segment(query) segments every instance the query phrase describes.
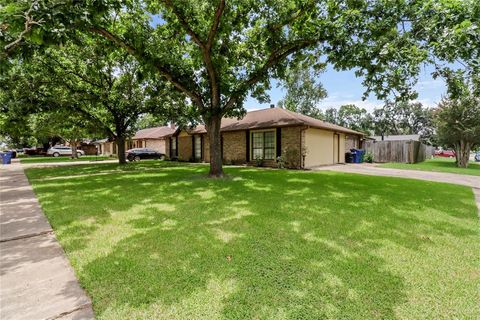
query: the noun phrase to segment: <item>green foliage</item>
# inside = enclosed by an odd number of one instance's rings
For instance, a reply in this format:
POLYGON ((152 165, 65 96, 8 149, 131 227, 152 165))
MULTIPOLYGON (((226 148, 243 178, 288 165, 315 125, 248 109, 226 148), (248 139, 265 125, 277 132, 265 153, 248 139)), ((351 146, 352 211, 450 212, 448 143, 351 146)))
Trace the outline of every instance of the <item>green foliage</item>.
POLYGON ((437 132, 439 142, 445 146, 453 148, 456 152, 457 164, 460 167, 467 167, 470 155, 470 150, 474 149, 480 145, 480 98, 474 93, 475 89, 465 84, 462 89, 463 92, 457 98, 453 95, 449 98, 444 98, 435 111, 435 121, 437 132))
POLYGON ((383 107, 373 111, 373 128, 376 135, 399 135, 420 134, 422 142, 432 144, 436 143, 434 123, 433 122, 433 109, 424 107, 420 102, 399 102, 387 101, 383 107))
POLYGON ((327 96, 327 92, 321 83, 316 78, 319 76, 320 72, 313 69, 309 64, 304 63, 297 66, 288 68, 287 69, 285 78, 280 84, 286 91, 286 95, 279 103, 279 105, 291 111, 303 114, 318 119, 323 119, 323 115, 320 109, 317 108, 318 103, 327 96))
POLYGON ((372 116, 368 113, 366 109, 357 107, 358 106, 351 104, 346 105, 342 105, 338 110, 334 108, 330 108, 326 110, 325 115, 325 120, 328 122, 343 126, 351 129, 369 134, 371 130, 373 125, 372 120, 372 116))
POLYGON ((372 153, 370 152, 368 152, 363 155, 363 161, 369 163, 373 163, 374 161, 374 157, 372 153))

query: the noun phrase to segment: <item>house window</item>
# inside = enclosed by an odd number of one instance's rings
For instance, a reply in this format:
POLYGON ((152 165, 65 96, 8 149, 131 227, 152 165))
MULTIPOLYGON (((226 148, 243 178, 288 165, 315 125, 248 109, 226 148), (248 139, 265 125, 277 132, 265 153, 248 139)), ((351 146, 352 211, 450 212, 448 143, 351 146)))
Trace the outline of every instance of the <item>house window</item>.
POLYGON ((275 130, 271 130, 267 131, 253 132, 251 134, 252 147, 251 154, 251 160, 256 160, 254 159, 261 158, 267 160, 274 160, 276 152, 276 137, 275 130))
POLYGON ((195 135, 194 138, 194 148, 195 152, 194 156, 196 160, 200 160, 202 156, 201 147, 201 136, 199 135, 195 135))

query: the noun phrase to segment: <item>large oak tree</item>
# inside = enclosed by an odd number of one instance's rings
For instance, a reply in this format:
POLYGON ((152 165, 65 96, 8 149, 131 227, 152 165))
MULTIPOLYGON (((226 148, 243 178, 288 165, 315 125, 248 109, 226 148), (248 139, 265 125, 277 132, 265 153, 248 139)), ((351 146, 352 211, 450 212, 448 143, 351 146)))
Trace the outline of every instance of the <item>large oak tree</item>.
MULTIPOLYGON (((69 1, 38 1, 36 17, 42 19, 40 28, 43 32, 32 31, 38 25, 25 24, 32 12, 20 18, 10 15, 4 29, 16 27, 17 32, 7 37, 18 49, 29 48, 20 41, 24 30, 29 42, 62 41, 73 27, 107 39, 133 56, 144 66, 154 70, 188 98, 205 124, 210 140, 210 176, 222 176, 220 133, 221 117, 226 116, 241 116, 245 111, 243 103, 248 94, 265 101, 271 78, 284 79, 286 68, 313 56, 332 64, 338 69, 355 69, 357 74, 364 77, 366 93, 373 91, 382 99, 393 93, 398 98, 411 97, 410 92, 421 62, 440 56, 448 61, 457 57, 467 59, 478 52, 470 45, 475 36, 473 19, 462 25, 465 16, 474 14, 472 3, 456 1, 404 1, 328 0, 321 1, 301 0, 214 0, 194 1, 172 0, 140 1, 69 1), (441 38, 438 31, 445 30, 461 30, 451 37, 441 38), (468 46, 459 49, 448 39, 458 39, 468 46), (441 53, 442 42, 448 42, 448 54, 441 53), (463 39, 458 34, 467 33, 463 39)), ((23 4, 22 12, 29 12, 29 1, 16 1, 23 4)), ((16 5, 13 12, 22 5, 16 5)))

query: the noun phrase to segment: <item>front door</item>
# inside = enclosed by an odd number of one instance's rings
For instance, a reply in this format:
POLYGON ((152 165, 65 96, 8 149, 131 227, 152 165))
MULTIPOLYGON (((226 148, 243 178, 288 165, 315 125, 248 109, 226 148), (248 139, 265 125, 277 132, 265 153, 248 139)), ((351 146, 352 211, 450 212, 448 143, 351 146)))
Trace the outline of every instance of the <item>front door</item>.
POLYGON ((335 133, 334 132, 333 150, 333 162, 335 163, 339 163, 339 140, 340 142, 339 135, 335 133))

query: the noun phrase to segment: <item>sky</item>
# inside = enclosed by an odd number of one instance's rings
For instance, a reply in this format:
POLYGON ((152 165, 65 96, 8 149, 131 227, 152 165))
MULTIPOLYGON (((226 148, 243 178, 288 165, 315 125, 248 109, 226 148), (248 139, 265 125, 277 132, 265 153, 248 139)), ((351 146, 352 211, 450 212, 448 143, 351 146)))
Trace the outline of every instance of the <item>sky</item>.
MULTIPOLYGON (((319 79, 327 90, 328 96, 322 101, 318 107, 323 111, 328 108, 333 107, 337 108, 345 104, 354 104, 365 109, 370 112, 376 107, 381 107, 383 103, 371 95, 364 101, 361 100, 365 89, 362 84, 362 79, 355 76, 354 71, 336 71, 330 65, 319 79)), ((431 77, 432 67, 424 67, 419 76, 419 80, 415 88, 419 95, 416 101, 420 102, 427 107, 434 107, 440 100, 447 90, 443 79, 434 79, 431 77)), ((281 88, 277 88, 276 81, 272 86, 272 90, 269 91, 271 102, 261 104, 252 98, 248 98, 244 105, 247 110, 255 110, 269 107, 270 104, 276 104, 285 96, 285 91, 281 88)))

